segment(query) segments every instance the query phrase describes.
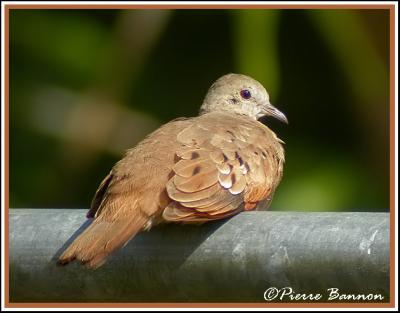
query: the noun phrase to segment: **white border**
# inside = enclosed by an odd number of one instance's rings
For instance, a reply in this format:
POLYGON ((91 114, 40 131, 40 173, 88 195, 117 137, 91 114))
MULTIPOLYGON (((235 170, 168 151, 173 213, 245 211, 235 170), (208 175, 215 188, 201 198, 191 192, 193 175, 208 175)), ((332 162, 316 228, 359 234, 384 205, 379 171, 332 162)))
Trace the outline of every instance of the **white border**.
POLYGON ((397 1, 3 1, 2 4, 8 5, 12 4, 23 5, 91 5, 211 5, 209 6, 216 5, 258 5, 395 5, 397 8, 397 1))
POLYGON ((394 143, 395 147, 394 148, 394 173, 395 177, 394 188, 395 195, 394 220, 395 227, 394 231, 395 245, 394 243, 395 255, 394 266, 396 275, 394 276, 395 282, 395 307, 397 311, 398 309, 398 290, 398 278, 399 274, 398 269, 398 219, 399 212, 398 209, 398 6, 397 1, 395 5, 394 16, 394 39, 395 43, 394 60, 394 87, 394 103, 394 121, 395 119, 394 143))
MULTIPOLYGON (((296 5, 395 5, 394 13, 395 25, 394 29, 395 47, 394 67, 395 73, 395 102, 394 106, 395 120, 395 169, 395 238, 398 239, 398 193, 397 189, 398 183, 398 86, 398 9, 397 1, 325 1, 321 2, 317 1, 253 1, 155 1, 151 2, 141 1, 53 1, 3 1, 1 5, 1 75, 1 171, 1 236, 1 278, 5 277, 4 253, 5 235, 4 231, 5 203, 5 160, 4 156, 5 150, 5 99, 4 95, 5 89, 5 53, 4 49, 5 45, 5 5, 105 5, 155 5, 199 5, 199 4, 212 6, 233 4, 234 5, 285 5, 289 4, 296 5)), ((268 308, 16 308, 10 309, 4 307, 5 300, 4 287, 4 279, 1 279, 1 310, 8 311, 107 311, 115 310, 120 311, 232 311, 286 311, 289 309, 295 311, 397 311, 398 307, 398 294, 394 292, 395 309, 379 308, 268 308)), ((395 244, 395 265, 395 291, 398 291, 398 249, 395 244)))

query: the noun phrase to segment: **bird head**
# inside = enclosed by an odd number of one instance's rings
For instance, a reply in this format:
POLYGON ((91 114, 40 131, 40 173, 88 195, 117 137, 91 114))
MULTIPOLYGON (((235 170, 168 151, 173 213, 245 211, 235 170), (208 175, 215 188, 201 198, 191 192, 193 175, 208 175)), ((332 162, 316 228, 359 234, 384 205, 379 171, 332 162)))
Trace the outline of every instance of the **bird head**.
POLYGON ((270 103, 268 92, 266 90, 258 81, 248 76, 240 74, 228 74, 221 77, 212 84, 206 96, 200 109, 200 114, 203 114, 213 112, 229 112, 248 116, 256 120, 264 116, 272 116, 283 122, 288 123, 288 121, 285 115, 270 103))

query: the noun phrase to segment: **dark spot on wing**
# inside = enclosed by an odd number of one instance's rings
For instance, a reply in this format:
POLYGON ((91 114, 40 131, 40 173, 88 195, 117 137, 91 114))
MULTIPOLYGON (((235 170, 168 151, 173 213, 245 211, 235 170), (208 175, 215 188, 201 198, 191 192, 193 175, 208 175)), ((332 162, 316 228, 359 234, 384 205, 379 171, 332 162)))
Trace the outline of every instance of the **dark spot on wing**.
POLYGON ((170 171, 168 175, 168 180, 172 178, 175 174, 175 172, 174 171, 170 171))
POLYGON ((238 159, 240 166, 242 166, 244 162, 243 161, 243 160, 240 156, 236 150, 235 155, 236 159, 238 159))
POLYGON ((236 175, 234 174, 231 175, 232 186, 235 184, 236 180, 236 175))
POLYGON ((193 170, 192 176, 193 175, 194 175, 198 174, 201 170, 201 166, 196 166, 193 170))

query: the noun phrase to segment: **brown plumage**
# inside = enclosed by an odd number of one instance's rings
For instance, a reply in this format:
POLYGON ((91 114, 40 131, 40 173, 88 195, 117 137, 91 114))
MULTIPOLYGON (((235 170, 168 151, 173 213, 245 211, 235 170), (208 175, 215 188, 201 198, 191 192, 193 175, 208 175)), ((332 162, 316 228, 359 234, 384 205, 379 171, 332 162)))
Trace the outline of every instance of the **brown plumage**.
POLYGON ((88 217, 94 217, 94 221, 65 251, 59 258, 59 264, 66 264, 76 259, 90 268, 95 268, 103 264, 108 255, 125 244, 141 230, 148 230, 156 224, 167 222, 198 223, 225 218, 246 210, 256 209, 258 205, 268 206, 275 189, 281 180, 284 160, 284 153, 281 142, 272 130, 256 120, 261 116, 270 115, 287 122, 285 116, 270 104, 268 94, 261 84, 246 75, 228 74, 217 80, 211 87, 205 98, 198 117, 174 120, 160 127, 127 153, 114 167, 100 185, 92 202, 88 217))

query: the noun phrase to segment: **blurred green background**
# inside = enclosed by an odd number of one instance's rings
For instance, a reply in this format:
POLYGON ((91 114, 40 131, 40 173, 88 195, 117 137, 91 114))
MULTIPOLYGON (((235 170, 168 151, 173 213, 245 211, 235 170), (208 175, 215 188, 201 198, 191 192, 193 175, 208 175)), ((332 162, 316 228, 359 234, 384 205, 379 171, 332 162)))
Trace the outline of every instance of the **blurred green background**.
POLYGON ((247 74, 261 81, 270 93, 271 102, 284 112, 290 121, 289 126, 270 119, 265 121, 286 143, 286 165, 282 182, 276 193, 271 210, 328 211, 387 211, 389 206, 389 10, 60 10, 30 10, 12 9, 10 13, 10 207, 88 207, 98 184, 123 153, 160 125, 176 117, 196 115, 209 85, 221 75, 231 72, 247 74))

